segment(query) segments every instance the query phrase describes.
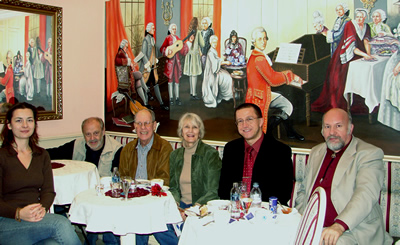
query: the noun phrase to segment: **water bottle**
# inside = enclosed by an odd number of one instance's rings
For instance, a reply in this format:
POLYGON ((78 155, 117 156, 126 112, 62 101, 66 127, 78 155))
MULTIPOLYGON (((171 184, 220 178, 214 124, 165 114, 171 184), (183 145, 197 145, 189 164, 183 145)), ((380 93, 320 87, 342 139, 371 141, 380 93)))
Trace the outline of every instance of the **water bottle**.
POLYGON ((261 208, 262 198, 261 189, 260 191, 259 184, 256 182, 253 183, 253 188, 251 189, 250 196, 251 197, 253 201, 252 203, 252 207, 257 208, 261 208))
POLYGON ((118 170, 118 167, 114 167, 113 170, 112 179, 112 183, 119 183, 120 181, 120 174, 118 170))
POLYGON ((237 181, 236 183, 235 181, 233 184, 233 187, 230 192, 231 208, 231 217, 234 218, 240 218, 240 205, 241 207, 240 200, 240 192, 237 181))

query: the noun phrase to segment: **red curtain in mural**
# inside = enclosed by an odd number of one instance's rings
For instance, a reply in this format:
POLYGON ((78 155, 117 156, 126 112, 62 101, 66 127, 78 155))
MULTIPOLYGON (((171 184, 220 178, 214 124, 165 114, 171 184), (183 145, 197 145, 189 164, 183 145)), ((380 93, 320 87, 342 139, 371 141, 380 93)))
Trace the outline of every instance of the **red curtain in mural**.
POLYGON ((180 18, 181 24, 181 28, 180 33, 181 33, 180 37, 181 39, 185 38, 188 33, 188 30, 190 22, 193 16, 193 1, 191 0, 184 0, 186 1, 181 1, 181 11, 180 9, 181 15, 181 20, 180 18))
MULTIPOLYGON (((107 61, 106 86, 106 107, 107 111, 112 111, 111 98, 112 93, 116 91, 118 86, 115 70, 115 57, 118 51, 119 45, 122 39, 127 39, 127 35, 124 26, 121 13, 120 4, 120 0, 111 0, 108 2, 106 2, 106 40, 107 44, 106 57, 107 61)), ((134 57, 129 42, 128 55, 133 59, 134 57)), ((135 68, 138 70, 138 67, 135 68)))
POLYGON ((24 51, 22 55, 24 56, 24 60, 26 60, 27 56, 26 58, 26 52, 28 49, 28 45, 30 44, 28 44, 30 39, 29 36, 29 16, 26 16, 25 19, 25 40, 24 38, 25 44, 24 42, 25 47, 24 51))
MULTIPOLYGON (((215 35, 218 37, 218 40, 221 40, 221 0, 214 0, 213 3, 213 27, 215 35)), ((220 42, 218 42, 217 50, 218 54, 219 56, 220 54, 220 42)))
MULTIPOLYGON (((154 26, 156 25, 156 0, 145 0, 145 27, 146 29, 147 24, 151 22, 155 25, 154 26)), ((156 33, 154 36, 154 39, 156 39, 156 33)))

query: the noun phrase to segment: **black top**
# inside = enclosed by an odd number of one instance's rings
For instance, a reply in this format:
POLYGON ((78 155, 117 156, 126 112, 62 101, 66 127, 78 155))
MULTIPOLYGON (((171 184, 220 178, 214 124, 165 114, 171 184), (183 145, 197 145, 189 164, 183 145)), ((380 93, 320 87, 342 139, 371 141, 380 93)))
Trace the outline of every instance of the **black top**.
MULTIPOLYGON (((278 141, 272 135, 264 135, 264 138, 254 163, 252 178, 252 184, 258 181, 262 194, 262 201, 268 201, 270 196, 275 196, 282 204, 286 204, 290 200, 294 181, 294 178, 292 156, 290 147, 278 141)), ((233 186, 233 182, 238 182, 242 181, 245 153, 245 146, 243 137, 229 142, 225 145, 224 150, 219 188, 219 195, 221 199, 230 200, 230 191, 233 186)))

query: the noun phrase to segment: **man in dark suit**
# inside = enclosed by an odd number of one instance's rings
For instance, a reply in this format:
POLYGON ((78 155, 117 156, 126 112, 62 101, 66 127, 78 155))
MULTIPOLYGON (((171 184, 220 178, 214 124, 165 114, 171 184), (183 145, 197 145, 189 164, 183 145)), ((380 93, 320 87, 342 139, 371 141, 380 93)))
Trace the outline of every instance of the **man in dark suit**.
POLYGON ((236 108, 235 113, 235 121, 238 128, 238 132, 243 137, 229 142, 225 145, 222 166, 219 188, 219 195, 221 199, 230 199, 230 191, 234 182, 243 181, 247 186, 247 190, 249 193, 253 182, 258 182, 260 186, 263 201, 268 201, 270 196, 276 196, 281 203, 286 203, 290 200, 293 186, 293 167, 291 157, 291 148, 288 146, 276 140, 273 136, 264 134, 262 130, 263 126, 263 120, 262 113, 259 107, 253 104, 245 103, 236 108))

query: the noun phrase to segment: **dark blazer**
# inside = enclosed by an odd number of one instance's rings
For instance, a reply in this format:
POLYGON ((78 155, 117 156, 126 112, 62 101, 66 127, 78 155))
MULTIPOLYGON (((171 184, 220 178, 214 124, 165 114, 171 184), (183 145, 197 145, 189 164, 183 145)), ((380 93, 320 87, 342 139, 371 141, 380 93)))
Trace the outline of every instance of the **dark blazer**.
MULTIPOLYGON (((294 178, 290 147, 278 141, 272 136, 264 135, 264 138, 254 164, 252 178, 252 183, 257 182, 259 183, 262 194, 262 201, 268 201, 270 196, 276 196, 281 203, 285 204, 290 200, 292 191, 294 178)), ((245 152, 244 147, 244 138, 240 138, 229 142, 225 145, 223 157, 219 188, 219 195, 221 199, 230 199, 230 191, 233 185, 233 182, 241 182, 243 174, 245 152)))

